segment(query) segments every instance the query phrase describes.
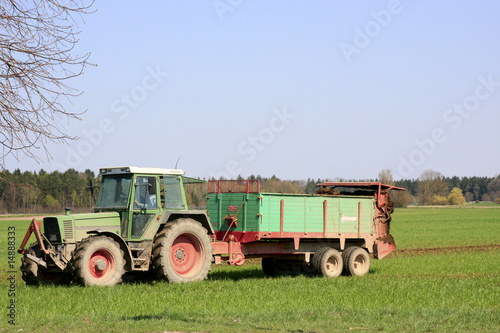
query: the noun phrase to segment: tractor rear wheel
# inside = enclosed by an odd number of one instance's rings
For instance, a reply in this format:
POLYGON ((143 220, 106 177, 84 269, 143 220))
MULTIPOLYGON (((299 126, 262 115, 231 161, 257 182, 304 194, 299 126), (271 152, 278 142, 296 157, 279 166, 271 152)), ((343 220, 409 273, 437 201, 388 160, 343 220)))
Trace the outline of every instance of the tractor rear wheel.
POLYGON ((92 236, 85 239, 77 246, 72 262, 72 266, 76 282, 88 286, 98 285, 99 286, 112 286, 120 282, 125 271, 125 265, 124 254, 120 247, 112 238, 105 236, 92 236))
POLYGON ((369 255, 367 251, 360 247, 353 247, 347 249, 344 253, 344 262, 345 274, 350 275, 356 276, 360 276, 364 275, 369 271, 370 265, 370 259, 369 255))
MULTIPOLYGON (((64 272, 50 272, 45 269, 29 259, 25 254, 21 259, 21 266, 22 278, 27 285, 43 285, 56 284, 60 285, 69 284, 71 281, 71 276, 64 272)), ((37 243, 33 243, 26 252, 29 254, 40 258, 42 253, 37 243)))
POLYGON ((323 248, 318 250, 313 257, 313 265, 317 271, 321 274, 326 277, 338 277, 342 273, 343 267, 343 263, 342 256, 336 249, 330 248, 323 248))
POLYGON ((201 281, 206 279, 211 268, 212 251, 213 251, 210 239, 205 228, 198 222, 189 218, 181 218, 169 223, 159 232, 154 241, 152 257, 153 261, 153 267, 157 278, 165 280, 174 283, 201 281))

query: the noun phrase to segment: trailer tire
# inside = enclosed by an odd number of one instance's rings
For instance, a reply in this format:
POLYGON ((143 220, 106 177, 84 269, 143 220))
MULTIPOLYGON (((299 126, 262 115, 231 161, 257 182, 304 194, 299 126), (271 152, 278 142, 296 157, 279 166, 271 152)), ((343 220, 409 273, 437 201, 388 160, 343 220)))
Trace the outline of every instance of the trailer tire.
POLYGON ((343 266, 343 275, 350 275, 349 272, 349 268, 348 266, 350 253, 357 248, 354 246, 352 246, 347 248, 342 252, 343 266))
MULTIPOLYGON (((65 272, 48 272, 37 264, 29 259, 25 254, 21 259, 21 265, 22 279, 25 281, 26 285, 65 285, 71 283, 71 276, 65 272)), ((29 254, 40 258, 42 252, 39 247, 37 243, 31 244, 27 252, 29 254)))
POLYGON ((313 260, 313 264, 317 271, 325 277, 331 278, 340 276, 342 272, 343 268, 343 263, 342 256, 336 249, 330 248, 322 248, 314 255, 313 260))
POLYGON ((330 249, 330 247, 324 247, 322 248, 321 248, 315 252, 311 260, 312 265, 316 272, 316 274, 322 274, 319 268, 320 266, 321 256, 322 258, 323 253, 330 249))
POLYGON ((76 282, 82 285, 89 286, 113 286, 122 281, 122 277, 125 272, 125 265, 124 254, 120 247, 112 238, 105 236, 91 236, 81 241, 75 250, 72 262, 72 268, 76 282))
POLYGON ((349 248, 344 252, 345 254, 344 270, 347 275, 358 276, 362 276, 369 272, 370 264, 370 258, 368 252, 364 249, 360 247, 353 247, 349 248))
POLYGON ((198 222, 190 218, 181 218, 169 223, 159 232, 154 241, 152 255, 154 272, 157 278, 173 283, 177 283, 201 281, 206 279, 211 269, 211 262, 213 249, 206 229, 198 222))

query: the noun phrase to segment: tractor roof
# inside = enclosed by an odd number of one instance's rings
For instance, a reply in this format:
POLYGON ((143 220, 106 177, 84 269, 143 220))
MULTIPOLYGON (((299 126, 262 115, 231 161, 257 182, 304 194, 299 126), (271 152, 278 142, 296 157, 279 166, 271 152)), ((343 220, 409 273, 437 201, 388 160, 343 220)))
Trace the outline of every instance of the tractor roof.
POLYGON ((158 168, 140 167, 129 166, 125 167, 120 167, 100 168, 100 175, 109 174, 159 174, 180 175, 184 175, 186 171, 179 169, 170 169, 158 168))

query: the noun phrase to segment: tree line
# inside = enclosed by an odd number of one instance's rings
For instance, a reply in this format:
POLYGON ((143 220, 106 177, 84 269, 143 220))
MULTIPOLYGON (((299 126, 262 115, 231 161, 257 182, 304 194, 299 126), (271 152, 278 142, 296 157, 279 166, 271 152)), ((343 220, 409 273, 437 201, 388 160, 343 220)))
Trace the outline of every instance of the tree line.
POLYGON ((37 213, 58 212, 67 207, 81 211, 90 211, 93 205, 93 201, 89 188, 90 184, 97 184, 98 179, 93 171, 87 169, 85 172, 79 172, 73 169, 70 169, 64 172, 54 171, 49 173, 42 169, 38 172, 33 172, 29 171, 21 172, 18 168, 12 173, 6 170, 0 173, 0 213, 6 214, 11 213, 33 214, 37 213))
MULTIPOLYGON (((55 171, 49 172, 42 170, 36 172, 26 171, 22 172, 18 168, 12 172, 6 170, 0 173, 0 214, 16 213, 31 214, 55 212, 60 212, 67 207, 71 208, 73 212, 91 211, 94 203, 91 193, 90 188, 99 185, 99 177, 92 171, 87 169, 83 173, 70 168, 64 172, 55 171)), ((379 174, 377 179, 366 179, 361 181, 378 181, 407 189, 404 191, 392 191, 391 195, 396 206, 402 207, 412 204, 430 205, 459 204, 476 201, 494 201, 500 204, 500 176, 492 177, 445 177, 438 172, 431 170, 426 170, 416 179, 393 180, 391 170, 382 170, 379 174)), ((327 181, 358 181, 360 180, 336 178, 332 179, 283 180, 274 175, 270 178, 252 175, 247 179, 258 179, 261 183, 261 191, 278 193, 313 194, 318 190, 317 184, 327 181)), ((191 208, 206 208, 207 184, 192 184, 185 187, 188 204, 191 208)), ((238 176, 240 180, 245 178, 238 176)))
POLYGON ((390 170, 382 170, 379 174, 379 179, 386 182, 406 189, 406 193, 398 196, 405 198, 400 204, 401 207, 410 204, 433 205, 462 204, 466 202, 477 202, 481 201, 488 202, 493 201, 500 204, 500 175, 493 177, 459 177, 455 176, 451 177, 445 177, 439 172, 430 169, 422 172, 418 179, 405 179, 392 181, 392 175, 390 170), (459 196, 459 201, 453 199, 459 196))

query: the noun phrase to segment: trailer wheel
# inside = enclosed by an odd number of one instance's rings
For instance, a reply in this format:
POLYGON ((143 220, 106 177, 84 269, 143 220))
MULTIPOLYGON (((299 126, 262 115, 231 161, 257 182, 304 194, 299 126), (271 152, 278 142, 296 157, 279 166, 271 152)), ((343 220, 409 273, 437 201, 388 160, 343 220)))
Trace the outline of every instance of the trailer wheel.
POLYGON ((370 265, 370 259, 369 255, 365 249, 358 247, 353 247, 347 249, 344 253, 344 260, 345 272, 347 275, 360 276, 365 275, 369 271, 370 265))
POLYGON ((122 281, 122 277, 125 272, 125 265, 124 254, 120 247, 113 239, 106 236, 92 236, 85 239, 77 246, 72 262, 72 266, 75 278, 77 282, 83 285, 90 286, 96 285, 101 286, 113 286, 122 281))
POLYGON ((181 218, 167 224, 160 233, 156 236, 153 246, 153 267, 158 278, 174 283, 201 281, 206 279, 211 268, 212 248, 210 239, 205 228, 198 222, 189 218, 181 218))
MULTIPOLYGON (((26 285, 51 285, 49 284, 60 285, 69 284, 71 281, 71 276, 64 272, 48 272, 45 268, 41 267, 29 259, 24 255, 21 259, 21 265, 22 279, 25 281, 26 285)), ((34 243, 28 248, 27 253, 40 258, 41 256, 41 251, 38 244, 34 243)))
POLYGON ((315 269, 315 273, 320 274, 321 274, 321 272, 319 268, 320 266, 320 261, 323 254, 325 252, 331 248, 329 247, 325 247, 321 248, 315 252, 311 260, 311 263, 314 269, 315 269))
POLYGON ((316 252, 313 258, 313 264, 317 271, 326 277, 337 277, 341 275, 343 268, 343 262, 341 254, 336 250, 332 248, 322 248, 316 252))
POLYGON ((348 264, 349 262, 349 256, 352 251, 357 248, 354 246, 352 246, 347 248, 342 252, 343 266, 343 275, 350 275, 349 270, 348 264))

